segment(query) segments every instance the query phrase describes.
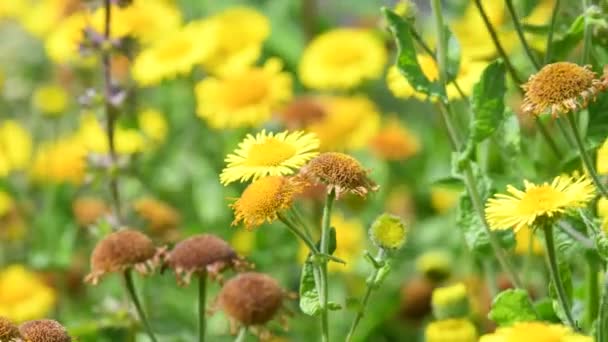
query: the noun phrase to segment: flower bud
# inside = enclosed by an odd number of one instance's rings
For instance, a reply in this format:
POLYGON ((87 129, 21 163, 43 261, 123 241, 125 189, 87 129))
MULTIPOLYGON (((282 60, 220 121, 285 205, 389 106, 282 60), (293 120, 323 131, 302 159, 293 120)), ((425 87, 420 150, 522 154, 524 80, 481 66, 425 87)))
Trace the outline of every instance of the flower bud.
POLYGON ((404 223, 399 217, 390 214, 384 213, 377 218, 371 226, 369 230, 369 234, 372 241, 378 248, 389 250, 395 250, 401 248, 406 240, 407 230, 404 223))
POLYGON ((459 318, 466 317, 469 313, 469 299, 467 295, 467 289, 463 283, 457 283, 457 284, 445 287, 438 288, 433 291, 432 298, 432 307, 434 316, 440 320, 451 318, 459 318))

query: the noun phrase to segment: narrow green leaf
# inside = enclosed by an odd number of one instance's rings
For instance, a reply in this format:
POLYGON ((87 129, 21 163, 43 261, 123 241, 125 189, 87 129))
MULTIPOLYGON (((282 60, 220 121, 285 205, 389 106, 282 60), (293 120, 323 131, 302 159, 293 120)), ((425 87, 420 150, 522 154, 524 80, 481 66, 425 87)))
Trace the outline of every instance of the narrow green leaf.
POLYGON ((417 54, 411 34, 411 28, 410 23, 389 9, 382 8, 383 13, 397 44, 398 50, 396 66, 400 72, 407 80, 413 88, 430 96, 435 96, 445 99, 443 92, 443 87, 437 82, 430 81, 424 74, 417 60, 417 54))
POLYGON ((320 306, 319 295, 315 285, 314 270, 314 266, 311 262, 307 261, 303 266, 301 275, 299 293, 299 305, 302 312, 306 314, 311 316, 315 316, 319 314, 321 308, 320 306))
POLYGON ((524 290, 518 289, 509 289, 498 294, 494 299, 488 317, 500 326, 507 326, 517 322, 528 321, 534 321, 538 319, 534 309, 528 298, 527 294, 524 290))
POLYGON ((556 61, 565 59, 569 54, 579 43, 583 39, 585 22, 585 16, 586 15, 582 14, 575 19, 570 26, 567 32, 561 37, 555 40, 553 43, 552 51, 554 51, 552 61, 556 61))

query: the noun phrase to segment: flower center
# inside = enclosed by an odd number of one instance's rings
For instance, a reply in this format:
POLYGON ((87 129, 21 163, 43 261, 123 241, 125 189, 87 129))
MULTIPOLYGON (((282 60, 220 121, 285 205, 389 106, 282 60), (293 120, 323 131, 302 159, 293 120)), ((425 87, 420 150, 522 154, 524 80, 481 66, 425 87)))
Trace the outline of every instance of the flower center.
POLYGON ((263 70, 250 70, 241 75, 233 77, 224 81, 223 88, 223 93, 225 101, 230 108, 236 109, 260 103, 265 99, 269 91, 268 80, 263 70))
POLYGON ((292 191, 288 188, 284 178, 271 176, 259 179, 248 186, 237 203, 237 209, 246 220, 264 220, 270 218, 278 211, 287 206, 291 199, 292 191))
POLYGON ((167 62, 167 60, 172 60, 177 59, 189 53, 192 49, 192 43, 190 40, 179 37, 177 39, 161 47, 157 51, 157 55, 158 59, 164 62, 167 62))
POLYGON ((295 155, 297 151, 292 145, 274 138, 269 138, 261 143, 252 145, 247 155, 246 165, 251 166, 277 166, 295 155))
POLYGON ((595 76, 592 71, 569 62, 561 62, 548 65, 541 70, 531 81, 527 93, 529 97, 539 103, 544 102, 555 104, 571 98, 576 98, 582 95, 582 92, 591 87, 595 76))
POLYGON ((564 194, 556 190, 548 184, 538 186, 528 189, 518 205, 520 211, 527 213, 536 213, 545 214, 559 209, 561 203, 563 202, 564 194))
POLYGON ((363 56, 361 49, 357 46, 352 45, 348 45, 342 47, 339 52, 333 49, 329 49, 325 55, 325 59, 330 65, 338 67, 342 67, 350 65, 355 63, 361 60, 363 56))

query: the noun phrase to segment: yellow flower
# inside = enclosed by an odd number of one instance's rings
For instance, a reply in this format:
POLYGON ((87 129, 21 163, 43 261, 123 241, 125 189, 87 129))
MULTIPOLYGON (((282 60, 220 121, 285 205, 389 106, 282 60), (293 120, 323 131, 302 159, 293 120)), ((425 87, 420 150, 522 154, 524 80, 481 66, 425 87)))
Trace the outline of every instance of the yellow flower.
POLYGON ((3 217, 9 213, 12 209, 14 205, 14 202, 10 194, 4 191, 0 190, 0 218, 3 217))
POLYGON ((466 287, 464 283, 457 283, 449 286, 440 287, 433 290, 431 303, 432 301, 433 312, 435 317, 441 319, 466 317, 469 313, 469 300, 466 287))
POLYGON ((167 135, 168 127, 166 120, 164 116, 160 111, 150 108, 141 111, 138 115, 138 123, 140 128, 146 136, 156 143, 161 143, 165 141, 167 135))
POLYGON ((82 41, 84 37, 83 31, 87 24, 87 19, 85 15, 79 12, 72 15, 62 20, 49 34, 45 41, 45 50, 48 56, 53 62, 61 64, 76 61, 80 59, 79 49, 79 45, 82 41))
POLYGON ((404 223, 398 216, 387 214, 386 213, 379 216, 373 223, 370 228, 369 233, 371 239, 377 247, 384 249, 398 249, 402 247, 406 240, 407 230, 404 223))
POLYGON ((6 176, 11 172, 25 169, 27 167, 31 157, 32 143, 32 139, 30 133, 26 130, 17 122, 13 120, 6 120, 0 123, 0 177, 6 176))
POLYGON ((350 97, 332 97, 324 99, 323 106, 326 108, 324 117, 309 126, 308 130, 317 134, 321 142, 321 149, 325 151, 355 150, 365 147, 375 135, 379 129, 380 121, 380 115, 376 106, 371 100, 362 95, 357 95, 350 97))
POLYGON ((548 324, 544 322, 518 322, 511 326, 507 327, 500 327, 493 333, 481 336, 479 342, 536 342, 540 341, 553 342, 593 342, 594 338, 575 333, 569 328, 565 326, 557 324, 548 324))
POLYGON ((250 184, 244 191, 241 196, 230 207, 234 210, 235 218, 232 225, 237 225, 242 221, 247 229, 252 229, 259 226, 265 222, 271 222, 277 219, 280 213, 290 208, 296 195, 302 192, 303 188, 303 184, 297 179, 279 176, 268 176, 257 180, 250 184))
POLYGON ((212 50, 203 61, 203 65, 208 72, 217 75, 224 75, 244 70, 255 63, 261 54, 262 45, 270 33, 270 24, 268 19, 253 8, 241 6, 235 6, 210 17, 206 20, 207 24, 198 41, 213 45, 212 50))
POLYGON ((459 189, 447 186, 434 185, 430 189, 430 196, 431 206, 437 213, 442 214, 446 213, 450 210, 455 207, 458 202, 460 195, 463 192, 459 189))
POLYGON ((444 251, 432 250, 424 253, 416 259, 415 267, 417 271, 425 276, 425 277, 434 281, 440 281, 445 279, 451 274, 452 263, 450 255, 444 251))
POLYGON ((67 107, 69 99, 68 94, 63 87, 55 85, 47 85, 36 90, 33 95, 33 104, 36 109, 45 115, 52 116, 58 116, 64 113, 67 107))
MULTIPOLYGON (((78 135, 87 151, 92 153, 105 154, 109 151, 108 137, 104 129, 101 124, 97 119, 94 114, 85 114, 81 119, 78 135)), ((133 154, 143 151, 144 147, 144 140, 141 134, 136 129, 128 129, 117 127, 115 131, 114 139, 115 143, 115 149, 118 154, 133 154)))
POLYGON ((200 63, 210 52, 210 45, 213 42, 201 42, 200 35, 204 26, 199 22, 194 22, 171 34, 156 42, 142 51, 135 59, 132 70, 133 79, 143 86, 149 86, 157 84, 166 79, 170 79, 190 73, 194 66, 200 63))
POLYGON ((55 304, 56 298, 56 294, 54 290, 45 284, 39 276, 27 269, 21 265, 12 265, 0 271, 0 315, 18 322, 42 318, 49 314, 55 304))
POLYGON ((286 72, 281 71, 282 63, 276 58, 267 60, 263 67, 251 67, 228 75, 217 77, 207 77, 197 84, 195 90, 197 101, 197 114, 208 122, 212 128, 231 128, 247 126, 257 126, 270 118, 273 112, 292 98, 292 89, 291 76, 286 72))
POLYGON ((236 230, 233 235, 231 241, 231 245, 234 249, 239 255, 247 256, 251 254, 255 247, 256 243, 256 235, 255 231, 236 230))
POLYGON ((5 18, 14 18, 19 16, 27 11, 30 4, 30 0, 16 0, 12 1, 2 1, 0 4, 0 19, 5 18))
POLYGON ((382 128, 370 142, 372 150, 381 158, 395 161, 408 159, 418 153, 421 147, 418 138, 408 129, 404 126, 400 124, 399 120, 395 118, 391 118, 384 128, 382 128))
POLYGON ((310 88, 322 90, 333 89, 350 89, 356 87, 365 81, 379 78, 387 61, 387 54, 382 41, 371 32, 367 30, 350 28, 339 28, 324 33, 316 37, 304 50, 299 67, 299 74, 304 85, 310 88))
POLYGON ((74 0, 40 0, 29 4, 29 8, 20 15, 20 22, 26 31, 37 37, 44 37, 58 24, 61 19, 73 9, 74 4, 74 0))
POLYGON ((608 175, 608 137, 597 151, 596 168, 597 173, 603 175, 608 175))
POLYGON ((240 143, 234 153, 227 156, 225 160, 227 164, 220 175, 221 184, 226 185, 236 181, 245 182, 251 179, 255 180, 265 176, 276 176, 292 174, 309 160, 318 154, 317 150, 319 142, 315 135, 301 131, 294 132, 268 133, 263 130, 254 136, 250 134, 240 143))
MULTIPOLYGON (((456 82, 462 91, 467 96, 471 94, 475 84, 479 79, 483 71, 487 65, 487 62, 479 61, 475 61, 463 58, 456 77, 456 82)), ((420 100, 426 100, 428 96, 424 93, 416 90, 411 86, 407 80, 398 70, 396 66, 391 66, 388 71, 386 78, 387 85, 392 94, 399 98, 409 98, 413 97, 420 100)), ((430 81, 436 81, 439 75, 437 65, 431 56, 424 54, 418 54, 417 58, 423 73, 430 81)), ((453 82, 447 86, 447 95, 449 99, 457 99, 461 96, 453 82)))
POLYGON ((608 80, 603 79, 598 79, 596 74, 591 70, 589 66, 582 67, 576 64, 568 62, 559 62, 550 64, 544 66, 537 74, 531 75, 527 83, 522 86, 525 91, 525 96, 522 108, 522 112, 539 115, 550 109, 553 117, 586 108, 589 101, 594 100, 598 93, 605 90, 608 86, 608 80))
POLYGON ((181 11, 170 1, 162 1, 134 0, 131 5, 125 8, 122 18, 128 27, 128 32, 133 36, 146 45, 158 40, 170 34, 179 29, 182 21, 181 11))
POLYGON ((538 255, 542 255, 544 250, 543 245, 538 238, 534 235, 534 231, 528 227, 523 227, 523 229, 519 229, 515 234, 516 244, 514 252, 519 255, 528 255, 531 247, 532 253, 538 255))
POLYGON ((30 176, 36 181, 47 182, 70 182, 74 184, 80 184, 84 179, 86 168, 86 150, 80 138, 76 136, 62 138, 53 142, 48 142, 41 144, 35 154, 30 176))
POLYGON ((552 182, 539 185, 524 181, 525 190, 521 191, 510 185, 506 189, 509 194, 497 194, 486 202, 485 216, 492 230, 513 228, 516 232, 526 225, 533 227, 539 220, 553 218, 565 212, 569 209, 583 207, 594 197, 595 189, 591 181, 585 177, 576 179, 566 176, 557 176, 552 182))
POLYGON ((467 319, 446 319, 433 322, 428 325, 425 330, 425 342, 477 342, 477 334, 475 326, 467 319))

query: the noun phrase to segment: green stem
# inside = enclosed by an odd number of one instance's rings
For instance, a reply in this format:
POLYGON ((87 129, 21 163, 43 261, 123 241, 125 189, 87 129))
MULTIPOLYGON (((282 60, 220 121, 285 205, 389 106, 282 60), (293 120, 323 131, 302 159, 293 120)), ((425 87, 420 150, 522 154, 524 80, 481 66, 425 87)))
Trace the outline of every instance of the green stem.
MULTIPOLYGON (((371 275, 368 279, 366 291, 362 300, 359 306, 359 309, 352 323, 346 338, 346 342, 350 342, 353 337, 358 324, 364 315, 364 312, 372 292, 376 288, 375 281, 379 272, 380 268, 375 266, 371 275)), ((384 261, 385 257, 385 249, 380 249, 375 259, 376 260, 384 261)))
POLYGON ((242 326, 239 331, 237 336, 234 341, 237 342, 243 342, 246 340, 247 328, 246 326, 242 326))
POLYGON ((577 126, 576 119, 574 116, 574 113, 568 113, 567 116, 575 141, 577 147, 584 165, 591 177, 595 185, 601 193, 603 197, 608 197, 608 192, 599 177, 592 162, 590 157, 585 149, 583 141, 577 126))
POLYGON ((514 7, 512 0, 506 0, 506 4, 509 12, 512 18, 513 22, 515 28, 520 41, 528 57, 534 66, 536 70, 540 70, 540 66, 538 62, 526 40, 521 23, 520 22, 514 7))
POLYGON ((198 311, 199 317, 199 342, 205 342, 206 321, 205 323, 206 317, 206 290, 207 276, 207 272, 202 272, 199 278, 199 313, 198 311))
POLYGON ((599 266, 597 262, 593 256, 588 256, 586 281, 587 285, 587 302, 585 314, 585 325, 589 331, 592 327, 593 323, 598 316, 599 306, 599 289, 598 278, 599 266))
POLYGON ((289 220, 284 215, 280 214, 278 214, 278 218, 282 221, 289 230, 291 232, 297 237, 305 243, 311 253, 316 254, 320 253, 319 252, 316 246, 308 236, 301 231, 289 220))
POLYGON ((486 278, 486 282, 488 285, 488 289, 489 287, 491 297, 494 298, 499 292, 498 286, 496 278, 496 273, 494 268, 491 262, 492 261, 488 259, 486 260, 482 260, 483 270, 484 268, 484 274, 486 278))
POLYGON ((603 342, 608 341, 608 272, 605 272, 604 277, 603 289, 603 293, 601 299, 597 321, 597 327, 596 325, 597 333, 597 342, 603 342))
MULTIPOLYGON (((321 318, 322 340, 324 342, 329 342, 328 307, 328 285, 327 266, 328 260, 324 257, 322 261, 320 277, 321 277, 321 291, 319 294, 321 309, 321 318)), ((335 191, 331 190, 327 195, 323 213, 322 222, 321 245, 320 252, 325 255, 329 255, 330 225, 331 213, 335 196, 335 191)))
POLYGON ((542 122, 540 118, 537 116, 534 120, 537 127, 543 137, 553 153, 558 159, 561 159, 561 153, 557 145, 545 126, 542 122))
MULTIPOLYGON (((584 27, 583 46, 581 57, 581 64, 585 65, 588 62, 590 53, 591 43, 591 26, 588 19, 587 15, 585 15, 584 27)), ((585 14, 590 6, 589 0, 583 0, 583 10, 585 14)))
POLYGON ((126 285, 127 291, 129 295, 131 300, 133 303, 138 314, 139 318, 152 342, 158 342, 153 332, 144 312, 139 300, 134 286, 132 274, 130 269, 127 269, 123 274, 126 285))
POLYGON ((557 294, 558 300, 563 310, 569 325, 575 330, 579 330, 572 315, 569 303, 559 270, 556 256, 554 243, 553 230, 550 225, 544 225, 543 230, 545 238, 546 248, 546 258, 549 269, 551 279, 552 279, 557 294))
POLYGON ((550 63, 552 55, 553 41, 553 37, 555 26, 557 19, 557 15, 559 11, 560 5, 560 0, 556 0, 553 10, 551 18, 550 26, 547 38, 546 49, 546 51, 544 59, 544 64, 546 64, 550 63))

